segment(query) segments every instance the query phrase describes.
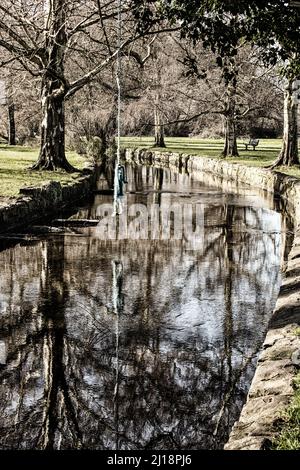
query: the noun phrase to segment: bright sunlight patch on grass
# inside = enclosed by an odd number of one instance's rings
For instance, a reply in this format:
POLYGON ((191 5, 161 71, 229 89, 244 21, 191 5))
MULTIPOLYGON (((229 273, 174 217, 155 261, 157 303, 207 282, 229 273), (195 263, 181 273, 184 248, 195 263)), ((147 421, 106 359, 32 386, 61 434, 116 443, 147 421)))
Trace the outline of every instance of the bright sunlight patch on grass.
MULTIPOLYGON (((38 158, 38 150, 26 147, 13 147, 5 145, 0 145, 0 197, 16 197, 22 187, 35 186, 39 186, 49 181, 58 181, 64 184, 66 184, 78 177, 78 173, 71 175, 64 172, 50 172, 30 171, 29 168, 38 158)), ((68 152, 67 157, 72 165, 79 169, 83 169, 86 159, 73 152, 68 152)))

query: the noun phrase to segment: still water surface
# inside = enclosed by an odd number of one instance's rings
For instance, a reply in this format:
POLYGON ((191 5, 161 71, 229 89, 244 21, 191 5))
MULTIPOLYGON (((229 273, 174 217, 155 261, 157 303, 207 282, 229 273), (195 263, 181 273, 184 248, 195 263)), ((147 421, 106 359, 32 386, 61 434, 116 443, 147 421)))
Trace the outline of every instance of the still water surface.
MULTIPOLYGON (((268 201, 254 191, 240 189, 239 195, 227 188, 221 191, 190 176, 173 173, 166 169, 134 167, 128 169, 130 183, 128 189, 127 203, 184 204, 188 201, 201 204, 204 210, 204 240, 202 249, 198 251, 187 249, 185 241, 154 241, 140 240, 108 241, 100 238, 98 228, 67 228, 64 233, 34 236, 34 240, 2 244, 0 255, 1 276, 0 283, 0 449, 211 449, 222 448, 245 400, 255 369, 257 358, 280 287, 280 269, 283 253, 285 220, 268 201)), ((73 218, 96 218, 101 204, 110 201, 110 196, 96 196, 94 201, 78 210, 73 218)))

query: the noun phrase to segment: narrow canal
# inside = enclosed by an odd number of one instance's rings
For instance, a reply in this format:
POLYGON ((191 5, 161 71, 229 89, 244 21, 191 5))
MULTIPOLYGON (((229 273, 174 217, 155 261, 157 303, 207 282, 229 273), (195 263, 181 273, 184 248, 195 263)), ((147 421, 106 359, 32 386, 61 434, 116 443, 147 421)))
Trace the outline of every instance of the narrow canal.
MULTIPOLYGON (((290 240, 287 219, 276 209, 276 204, 254 190, 241 188, 237 190, 223 182, 210 181, 208 176, 200 179, 166 169, 134 166, 128 168, 128 191, 125 200, 127 208, 134 206, 160 208, 175 205, 177 216, 184 207, 198 207, 202 224, 192 241, 175 226, 176 213, 171 218, 170 236, 161 236, 165 224, 159 218, 155 236, 144 236, 113 240, 109 231, 99 227, 68 226, 44 235, 34 228, 1 240, 0 265, 0 449, 219 449, 223 447, 245 401, 255 370, 257 359, 279 291, 281 279, 280 269, 290 240)), ((94 200, 70 214, 60 214, 60 218, 85 219, 102 219, 104 204, 111 204, 111 195, 95 195, 94 200)))

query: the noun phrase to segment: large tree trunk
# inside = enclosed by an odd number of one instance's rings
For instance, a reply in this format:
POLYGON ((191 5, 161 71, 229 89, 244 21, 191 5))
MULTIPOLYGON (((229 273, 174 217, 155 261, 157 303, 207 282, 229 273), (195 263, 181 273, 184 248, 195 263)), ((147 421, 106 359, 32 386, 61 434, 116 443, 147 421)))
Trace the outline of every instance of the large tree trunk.
POLYGON ((15 106, 14 102, 12 98, 11 97, 8 101, 8 144, 13 146, 16 145, 16 135, 15 116, 15 106))
POLYGON ((226 105, 224 116, 224 136, 225 138, 224 149, 221 156, 228 157, 235 157, 239 156, 237 144, 236 123, 235 117, 236 111, 236 88, 233 84, 229 84, 227 88, 226 105))
POLYGON ((42 107, 43 119, 41 129, 41 147, 38 162, 31 168, 35 170, 63 170, 71 172, 76 170, 68 162, 65 155, 65 122, 64 103, 66 92, 66 81, 64 75, 64 56, 67 43, 66 24, 66 4, 65 0, 47 0, 45 3, 45 56, 44 60, 47 65, 42 82, 42 107))
POLYGON ((165 137, 164 132, 164 126, 161 121, 161 114, 160 109, 162 98, 162 88, 163 90, 161 71, 161 66, 159 60, 159 50, 158 46, 155 46, 152 51, 153 65, 154 77, 155 83, 154 94, 153 99, 154 97, 154 122, 155 138, 154 147, 165 148, 166 146, 164 138, 165 137))
POLYGON ((159 105, 159 95, 157 95, 155 101, 154 110, 154 114, 155 134, 155 140, 154 147, 156 147, 165 148, 166 146, 164 138, 165 137, 164 132, 164 127, 162 123, 161 124, 161 119, 159 105))
POLYGON ((231 115, 227 115, 229 116, 225 116, 224 133, 225 131, 225 140, 224 149, 222 155, 225 157, 235 157, 239 156, 239 154, 237 144, 236 125, 234 117, 231 115))
POLYGON ((59 92, 57 96, 53 91, 53 87, 55 91, 55 81, 50 77, 45 77, 42 86, 42 107, 43 119, 41 129, 41 147, 38 161, 33 167, 33 169, 53 171, 58 170, 64 170, 68 172, 76 171, 68 162, 65 155, 65 123, 64 100, 64 95, 59 92))
POLYGON ((281 151, 277 159, 270 167, 273 168, 282 165, 290 166, 299 164, 298 139, 298 101, 294 95, 294 82, 290 80, 287 85, 285 89, 284 96, 284 127, 283 142, 281 151))

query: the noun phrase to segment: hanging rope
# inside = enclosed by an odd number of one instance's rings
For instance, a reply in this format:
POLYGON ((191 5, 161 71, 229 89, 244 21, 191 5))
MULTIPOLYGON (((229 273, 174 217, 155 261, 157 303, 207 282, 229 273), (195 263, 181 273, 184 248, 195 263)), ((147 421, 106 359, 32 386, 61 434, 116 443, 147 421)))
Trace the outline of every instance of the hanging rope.
POLYGON ((122 68, 121 55, 122 33, 122 10, 121 12, 122 4, 122 0, 118 0, 118 19, 117 23, 118 36, 117 45, 118 49, 117 64, 116 78, 118 95, 117 104, 117 151, 115 168, 114 181, 114 193, 113 216, 116 216, 118 212, 118 198, 119 176, 120 155, 121 141, 120 143, 121 135, 121 92, 122 94, 121 85, 121 76, 122 68))
POLYGON ((116 350, 115 377, 115 381, 114 396, 113 400, 114 406, 115 436, 115 450, 119 450, 119 377, 120 373, 119 368, 119 351, 120 333, 119 318, 120 302, 119 279, 122 274, 122 268, 121 264, 117 261, 112 261, 113 279, 112 300, 113 306, 113 310, 116 317, 116 329, 115 333, 116 341, 116 350))
MULTIPOLYGON (((118 42, 117 46, 118 48, 117 65, 116 78, 118 94, 117 105, 117 151, 114 176, 114 193, 113 214, 114 218, 119 212, 118 196, 119 190, 119 176, 120 154, 120 149, 121 145, 120 141, 121 135, 121 76, 122 69, 121 56, 122 26, 122 14, 121 10, 122 4, 122 0, 118 0, 118 23, 117 27, 118 31, 118 42)), ((119 326, 119 305, 120 301, 119 297, 118 280, 120 273, 120 264, 114 260, 113 265, 113 307, 116 318, 116 375, 115 379, 114 402, 115 428, 116 434, 115 445, 115 449, 119 450, 119 405, 118 401, 119 395, 119 339, 120 335, 119 326)))

